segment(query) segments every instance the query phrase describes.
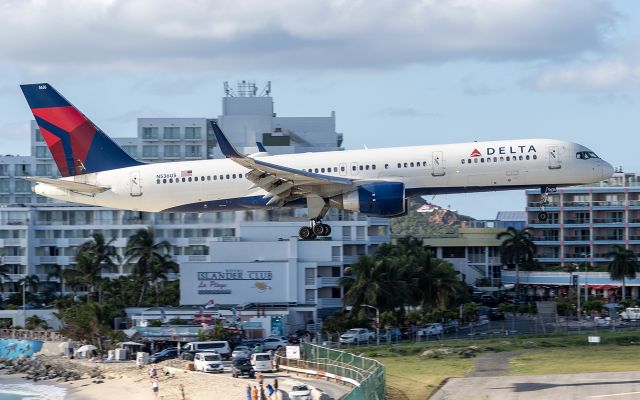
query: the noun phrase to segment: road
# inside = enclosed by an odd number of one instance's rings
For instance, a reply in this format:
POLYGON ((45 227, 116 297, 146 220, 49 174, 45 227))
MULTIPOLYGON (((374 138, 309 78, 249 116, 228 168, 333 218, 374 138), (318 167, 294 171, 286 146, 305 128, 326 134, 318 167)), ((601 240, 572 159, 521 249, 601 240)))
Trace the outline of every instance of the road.
POLYGON ((459 378, 450 379, 440 390, 431 397, 432 400, 474 400, 478 399, 489 400, 528 400, 551 399, 557 400, 590 399, 614 399, 627 400, 640 398, 640 372, 623 372, 619 373, 604 373, 557 375, 509 376, 459 378))

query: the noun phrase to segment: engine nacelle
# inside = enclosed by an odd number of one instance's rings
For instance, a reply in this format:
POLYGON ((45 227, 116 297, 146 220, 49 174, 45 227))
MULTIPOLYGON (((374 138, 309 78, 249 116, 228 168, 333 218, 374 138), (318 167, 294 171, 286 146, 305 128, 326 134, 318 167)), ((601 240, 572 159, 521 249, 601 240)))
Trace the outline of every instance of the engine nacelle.
POLYGON ((355 190, 342 195, 336 196, 330 199, 330 205, 335 208, 358 212, 373 216, 388 217, 399 216, 405 214, 406 208, 404 184, 397 182, 376 182, 362 185, 355 190))

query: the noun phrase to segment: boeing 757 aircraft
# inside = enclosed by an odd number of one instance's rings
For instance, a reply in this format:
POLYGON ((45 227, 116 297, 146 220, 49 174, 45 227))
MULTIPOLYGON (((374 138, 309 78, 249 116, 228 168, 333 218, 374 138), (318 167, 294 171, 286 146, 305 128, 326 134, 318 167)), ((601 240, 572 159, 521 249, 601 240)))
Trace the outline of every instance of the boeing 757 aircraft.
MULTIPOLYGON (((329 235, 332 229, 321 221, 330 208, 356 211, 370 216, 391 217, 403 215, 407 210, 407 199, 413 196, 507 190, 539 187, 543 194, 542 207, 556 187, 590 183, 609 178, 613 172, 612 166, 586 147, 572 142, 550 139, 526 139, 512 140, 279 155, 268 155, 259 143, 260 152, 249 156, 240 154, 229 141, 215 121, 211 123, 220 149, 227 159, 214 159, 146 164, 132 158, 48 83, 21 85, 24 94, 59 170, 62 178, 27 177, 38 184, 33 188, 37 194, 70 202, 121 209, 154 212, 198 212, 287 207, 308 207, 309 226, 300 227, 300 237, 306 240, 329 235)), ((543 211, 539 214, 539 220, 547 220, 547 213, 543 211)))

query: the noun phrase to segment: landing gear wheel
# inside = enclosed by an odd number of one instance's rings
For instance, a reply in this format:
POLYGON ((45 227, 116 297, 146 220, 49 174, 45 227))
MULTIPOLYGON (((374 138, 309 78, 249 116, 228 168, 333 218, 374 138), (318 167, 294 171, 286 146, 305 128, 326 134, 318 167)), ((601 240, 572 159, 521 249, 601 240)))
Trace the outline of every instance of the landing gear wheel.
POLYGON ((325 236, 325 237, 330 235, 331 233, 331 228, 330 226, 326 224, 322 224, 323 230, 322 235, 320 236, 325 236))
POLYGON ((544 222, 548 220, 548 213, 544 211, 538 213, 538 220, 542 222, 544 222))
POLYGON ((315 223, 317 224, 314 224, 312 229, 314 234, 317 236, 324 236, 324 224, 320 223, 315 223))
POLYGON ((314 238, 315 238, 315 236, 311 228, 309 227, 303 226, 305 227, 301 227, 299 231, 299 237, 304 240, 310 240, 314 238))

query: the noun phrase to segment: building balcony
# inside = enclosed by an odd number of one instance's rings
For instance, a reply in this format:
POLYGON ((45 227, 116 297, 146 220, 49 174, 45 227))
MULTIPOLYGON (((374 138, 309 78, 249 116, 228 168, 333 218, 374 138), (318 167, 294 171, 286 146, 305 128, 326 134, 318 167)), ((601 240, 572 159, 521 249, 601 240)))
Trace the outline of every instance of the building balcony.
POLYGON ((22 238, 9 238, 5 239, 0 239, 0 248, 7 246, 15 246, 26 247, 26 239, 22 238))
POLYGON ((542 263, 558 263, 560 262, 560 258, 555 256, 550 256, 542 255, 544 256, 537 257, 537 260, 542 263))
POLYGON ((590 220, 588 219, 574 219, 568 218, 570 219, 565 219, 564 222, 565 225, 588 225, 590 224, 590 220))
POLYGON ((593 223, 594 225, 603 226, 608 225, 619 226, 624 224, 624 222, 622 219, 604 218, 595 218, 593 219, 593 223))
POLYGON ((318 287, 337 287, 340 277, 318 277, 318 287))
POLYGON ((558 237, 534 237, 533 240, 536 244, 543 245, 559 245, 560 241, 558 237))
POLYGON ((626 201, 595 201, 591 204, 593 204, 593 209, 596 210, 609 210, 613 209, 620 210, 624 209, 626 205, 626 201))
POLYGON ((26 265, 26 257, 24 256, 2 256, 1 258, 0 256, 0 261, 4 264, 15 264, 26 265))
POLYGON ((65 265, 69 265, 70 263, 70 258, 72 257, 62 256, 38 256, 35 261, 39 264, 50 264, 65 265))
POLYGON ((342 308, 343 306, 343 302, 341 298, 318 298, 317 300, 317 304, 318 308, 342 308))

